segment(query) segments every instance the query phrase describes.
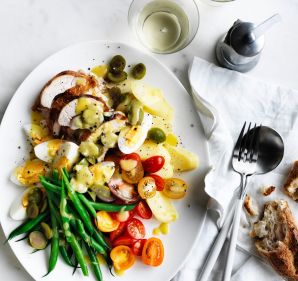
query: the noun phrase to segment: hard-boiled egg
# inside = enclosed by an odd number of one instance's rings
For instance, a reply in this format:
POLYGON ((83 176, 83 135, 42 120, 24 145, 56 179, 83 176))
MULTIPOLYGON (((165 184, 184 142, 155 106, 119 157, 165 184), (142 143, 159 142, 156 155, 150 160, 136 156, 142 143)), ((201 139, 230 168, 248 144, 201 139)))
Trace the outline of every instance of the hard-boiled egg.
POLYGON ((31 143, 34 146, 43 142, 49 139, 49 133, 48 129, 39 125, 35 124, 25 124, 23 127, 23 128, 31 143))
POLYGON ((72 142, 67 141, 62 143, 53 160, 53 168, 56 169, 60 170, 64 167, 68 170, 70 170, 73 165, 78 161, 79 155, 79 146, 76 144, 72 142))
POLYGON ((34 147, 34 150, 36 157, 43 161, 50 163, 53 161, 58 151, 62 145, 64 141, 60 139, 53 139, 39 144, 34 147))
POLYGON ((25 186, 27 186, 35 184, 39 182, 39 176, 41 175, 45 175, 47 171, 47 167, 45 162, 44 162, 39 159, 32 159, 34 160, 29 160, 27 161, 22 165, 16 168, 13 172, 10 178, 12 182, 18 185, 25 186))
POLYGON ((26 214, 26 209, 28 202, 27 197, 30 191, 34 189, 36 187, 30 187, 26 189, 25 190, 25 191, 17 196, 13 202, 12 202, 9 213, 11 218, 15 220, 22 220, 26 219, 27 215, 26 214))
POLYGON ((118 145, 121 152, 127 154, 134 152, 140 148, 140 147, 144 142, 147 136, 148 130, 151 128, 152 124, 152 115, 145 113, 144 116, 142 123, 139 125, 128 127, 122 129, 119 135, 118 141, 118 145))

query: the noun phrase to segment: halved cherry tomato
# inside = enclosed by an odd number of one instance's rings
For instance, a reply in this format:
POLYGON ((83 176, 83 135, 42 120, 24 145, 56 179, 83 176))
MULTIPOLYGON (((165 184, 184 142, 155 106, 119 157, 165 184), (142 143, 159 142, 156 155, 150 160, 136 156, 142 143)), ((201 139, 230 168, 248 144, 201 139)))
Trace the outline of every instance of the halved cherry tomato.
POLYGON ((162 156, 153 156, 143 161, 143 167, 146 172, 150 173, 154 173, 158 171, 163 167, 165 162, 165 158, 162 156))
POLYGON ((126 223, 124 222, 120 222, 120 223, 117 229, 111 232, 110 233, 110 238, 111 242, 112 242, 123 234, 126 229, 126 223))
POLYGON ((151 177, 155 180, 156 188, 157 191, 162 191, 164 188, 165 182, 163 178, 158 175, 154 174, 149 174, 151 175, 147 175, 151 177))
POLYGON ((125 235, 123 236, 121 236, 117 238, 113 241, 112 240, 112 245, 115 246, 123 245, 131 247, 137 240, 130 237, 131 236, 125 235))
POLYGON ((126 171, 130 171, 134 169, 137 165, 137 164, 141 162, 141 160, 140 156, 136 153, 132 153, 130 154, 126 154, 121 157, 120 162, 121 169, 126 171))
POLYGON ((181 179, 175 178, 170 178, 165 180, 165 186, 163 190, 164 196, 165 194, 168 198, 175 199, 180 199, 184 197, 186 193, 188 187, 186 182, 181 179))
POLYGON ((143 224, 139 219, 133 218, 127 223, 126 229, 129 236, 135 239, 141 239, 145 237, 145 228, 143 224))
POLYGON ((146 219, 151 219, 152 217, 152 212, 150 208, 146 202, 147 201, 140 201, 136 207, 136 210, 137 216, 138 214, 141 218, 146 219))
POLYGON ((136 167, 129 171, 122 170, 121 175, 122 175, 122 179, 128 183, 132 184, 136 184, 143 178, 144 174, 144 170, 141 162, 138 162, 136 166, 136 167))
POLYGON ((135 256, 132 251, 128 246, 118 246, 114 248, 113 248, 110 254, 110 256, 113 262, 114 266, 116 270, 126 270, 132 266, 134 266, 133 265, 135 261, 135 256))
POLYGON ((159 266, 163 261, 164 255, 164 248, 161 240, 157 238, 149 238, 145 243, 145 244, 142 251, 142 261, 147 265, 155 266, 159 266))
POLYGON ((121 211, 119 212, 110 212, 111 217, 116 220, 120 222, 126 222, 131 216, 131 212, 129 211, 121 211))
POLYGON ((152 198, 156 193, 156 187, 155 180, 151 177, 145 177, 141 179, 138 184, 138 192, 141 198, 144 199, 152 198))
POLYGON ((137 256, 141 256, 142 255, 142 251, 145 243, 147 240, 148 239, 141 239, 137 240, 137 241, 133 243, 132 248, 133 253, 137 256))
POLYGON ((103 232, 110 232, 116 230, 119 226, 120 223, 116 220, 115 220, 105 211, 99 211, 95 214, 97 215, 96 220, 96 224, 99 230, 103 232))

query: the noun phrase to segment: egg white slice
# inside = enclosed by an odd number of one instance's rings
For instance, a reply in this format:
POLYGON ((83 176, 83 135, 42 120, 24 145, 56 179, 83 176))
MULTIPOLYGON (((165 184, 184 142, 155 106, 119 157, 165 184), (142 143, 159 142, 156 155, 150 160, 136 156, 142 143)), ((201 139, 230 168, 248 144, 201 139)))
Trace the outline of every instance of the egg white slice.
POLYGON ((17 221, 26 219, 27 215, 26 214, 26 207, 23 206, 23 202, 22 201, 24 196, 26 196, 28 192, 30 192, 32 188, 27 188, 25 191, 20 194, 17 195, 17 196, 12 203, 9 212, 9 214, 12 219, 17 220, 17 221))
POLYGON ((78 161, 79 157, 79 146, 76 144, 72 142, 67 141, 61 144, 59 151, 58 149, 57 154, 54 159, 53 162, 54 168, 64 156, 67 160, 67 165, 70 167, 76 163, 78 161))
POLYGON ((51 163, 54 159, 57 153, 61 147, 64 141, 59 139, 54 139, 52 140, 46 141, 35 146, 34 148, 34 152, 37 158, 48 163, 51 163))
POLYGON ((121 152, 127 154, 134 152, 139 149, 144 142, 147 136, 148 130, 151 128, 152 124, 152 115, 148 113, 145 113, 141 125, 134 126, 130 127, 126 127, 122 129, 119 135, 118 142, 118 146, 121 152))

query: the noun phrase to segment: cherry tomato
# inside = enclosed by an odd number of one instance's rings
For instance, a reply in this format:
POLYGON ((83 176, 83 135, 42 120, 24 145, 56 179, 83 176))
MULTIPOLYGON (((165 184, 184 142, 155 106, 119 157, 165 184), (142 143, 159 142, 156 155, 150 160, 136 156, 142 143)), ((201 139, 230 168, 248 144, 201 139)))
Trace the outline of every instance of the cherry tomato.
POLYGON ((121 176, 122 174, 122 179, 128 183, 132 184, 136 184, 143 178, 144 174, 144 170, 141 162, 138 162, 136 166, 136 167, 129 171, 122 170, 121 176))
POLYGON ((149 238, 145 243, 145 244, 142 251, 142 261, 147 265, 155 266, 159 266, 163 261, 164 255, 164 248, 161 240, 157 238, 149 238))
POLYGON ((132 248, 133 253, 137 256, 141 256, 142 255, 142 251, 145 243, 147 240, 148 239, 141 239, 137 240, 137 241, 133 243, 132 248))
POLYGON ((126 171, 130 171, 134 169, 137 165, 139 163, 141 163, 141 159, 139 155, 136 153, 132 153, 130 154, 126 154, 121 157, 120 162, 121 169, 126 171))
POLYGON ((163 167, 165 162, 165 158, 162 156, 153 156, 143 161, 143 167, 146 172, 150 173, 154 173, 158 171, 163 167))
POLYGON ((110 254, 110 256, 113 262, 114 266, 116 270, 126 270, 131 267, 132 267, 135 261, 135 256, 132 251, 128 246, 118 246, 114 248, 113 248, 110 254))
POLYGON ((165 186, 162 192, 169 198, 174 199, 180 199, 184 197, 186 193, 188 187, 186 183, 186 182, 181 179, 175 178, 170 178, 165 180, 165 186))
POLYGON ((120 223, 116 220, 115 220, 105 211, 100 211, 95 215, 97 215, 96 220, 96 224, 99 230, 103 232, 110 232, 116 230, 119 226, 120 223))
POLYGON ((121 211, 119 212, 110 212, 111 217, 116 220, 120 222, 126 222, 131 216, 131 212, 129 211, 121 211))
POLYGON ((138 184, 138 192, 141 198, 144 199, 152 198, 156 193, 156 187, 155 180, 151 177, 145 177, 141 179, 138 184))
POLYGON ((143 224, 139 219, 133 218, 127 223, 126 229, 129 236, 135 239, 141 239, 145 237, 145 228, 143 224))
POLYGON ((156 188, 157 191, 162 191, 164 188, 165 182, 163 178, 158 175, 154 174, 150 174, 149 176, 153 178, 155 180, 156 188))
POLYGON ((111 232, 110 233, 110 238, 111 242, 112 242, 123 234, 126 229, 126 223, 122 222, 121 221, 117 229, 111 232))
POLYGON ((123 245, 131 247, 137 240, 130 237, 131 236, 125 235, 123 236, 121 236, 117 238, 113 241, 112 240, 112 245, 115 246, 123 245))
POLYGON ((151 219, 152 217, 152 212, 150 208, 146 202, 147 201, 140 201, 136 207, 136 210, 137 216, 138 214, 141 218, 146 219, 151 219))

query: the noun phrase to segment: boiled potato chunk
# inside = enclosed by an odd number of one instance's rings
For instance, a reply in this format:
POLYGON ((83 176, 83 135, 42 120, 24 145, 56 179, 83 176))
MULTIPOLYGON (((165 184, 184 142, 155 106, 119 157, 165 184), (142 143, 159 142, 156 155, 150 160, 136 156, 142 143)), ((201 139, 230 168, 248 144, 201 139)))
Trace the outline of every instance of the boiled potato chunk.
POLYGON ((153 214, 157 220, 163 223, 168 223, 177 220, 178 216, 178 214, 170 199, 165 196, 162 192, 157 191, 155 195, 152 198, 146 199, 147 203, 149 206, 153 214))
POLYGON ((199 166, 199 160, 197 155, 185 149, 180 147, 176 147, 168 144, 164 144, 165 147, 169 153, 171 157, 171 163, 174 167, 174 171, 178 171, 180 172, 195 169, 199 166))
POLYGON ((134 96, 144 105, 144 109, 151 114, 159 116, 166 119, 167 120, 172 121, 173 119, 173 109, 168 103, 165 98, 164 99, 163 93, 160 89, 154 88, 151 87, 147 85, 140 81, 132 81, 131 84, 131 89, 134 96))
POLYGON ((148 140, 146 140, 142 146, 136 151, 140 156, 142 161, 150 157, 155 156, 163 156, 165 159, 165 163, 162 169, 155 173, 156 174, 164 178, 169 178, 173 176, 173 167, 171 164, 171 158, 169 153, 165 147, 164 148, 162 144, 156 144, 155 142, 148 140))
POLYGON ((167 135, 172 132, 172 125, 169 121, 164 118, 160 117, 161 116, 152 115, 152 128, 156 127, 162 129, 166 135, 167 135))

